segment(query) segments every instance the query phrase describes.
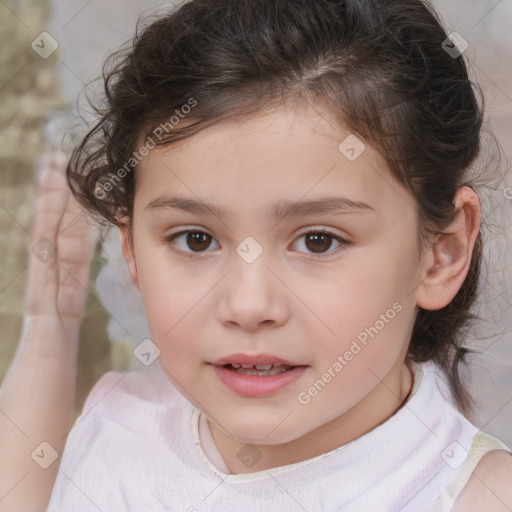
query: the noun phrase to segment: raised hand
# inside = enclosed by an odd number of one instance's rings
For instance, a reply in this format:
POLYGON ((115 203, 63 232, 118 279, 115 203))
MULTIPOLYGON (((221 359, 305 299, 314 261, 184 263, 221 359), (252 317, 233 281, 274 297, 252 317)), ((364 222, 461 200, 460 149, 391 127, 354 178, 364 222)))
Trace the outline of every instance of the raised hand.
POLYGON ((44 511, 47 507, 70 425, 76 378, 76 360, 80 322, 87 293, 89 263, 93 248, 93 237, 85 213, 71 195, 65 177, 67 161, 63 153, 57 152, 43 157, 38 167, 38 186, 35 209, 32 242, 30 252, 25 314, 22 334, 15 357, 0 388, 0 511, 44 511))
POLYGON ((83 311, 88 281, 89 264, 92 253, 92 237, 86 214, 70 193, 65 177, 66 159, 64 153, 55 153, 43 157, 40 162, 38 176, 38 189, 33 228, 33 244, 30 252, 25 324, 36 322, 62 328, 70 343, 76 339, 77 331, 83 311))

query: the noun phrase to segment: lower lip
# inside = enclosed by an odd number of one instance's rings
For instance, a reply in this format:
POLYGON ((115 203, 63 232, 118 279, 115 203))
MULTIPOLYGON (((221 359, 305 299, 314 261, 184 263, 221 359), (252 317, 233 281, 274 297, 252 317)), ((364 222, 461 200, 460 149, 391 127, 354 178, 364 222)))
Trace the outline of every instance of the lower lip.
POLYGON ((281 390, 303 375, 307 367, 305 366, 298 366, 280 374, 264 376, 254 375, 246 375, 232 371, 223 366, 214 366, 214 369, 220 381, 233 391, 241 395, 249 397, 259 397, 271 395, 281 390))

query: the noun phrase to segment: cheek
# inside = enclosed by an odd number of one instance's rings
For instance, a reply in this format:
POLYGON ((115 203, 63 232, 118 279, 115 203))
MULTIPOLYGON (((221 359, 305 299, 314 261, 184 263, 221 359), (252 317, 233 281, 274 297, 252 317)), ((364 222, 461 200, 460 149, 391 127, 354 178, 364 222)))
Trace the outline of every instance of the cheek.
POLYGON ((152 247, 147 243, 147 251, 144 247, 137 253, 137 266, 142 298, 151 338, 161 351, 163 359, 167 359, 167 354, 171 353, 178 359, 196 348, 196 338, 194 334, 199 328, 198 315, 204 314, 202 300, 208 292, 208 287, 199 279, 194 279, 184 274, 181 267, 170 265, 170 259, 166 253, 165 247, 152 247))
MULTIPOLYGON (((217 287, 220 273, 224 270, 214 271, 206 265, 200 268, 197 264, 191 265, 173 260, 170 256, 167 247, 148 242, 141 246, 137 254, 137 265, 141 287, 141 294, 151 339, 160 350, 159 365, 175 380, 175 384, 190 387, 199 386, 197 375, 202 375, 199 371, 206 362, 213 360, 218 353, 216 349, 220 340, 212 337, 211 322, 218 304, 217 287)), ((186 393, 186 389, 180 388, 182 392, 186 393)))
POLYGON ((322 295, 329 298, 311 305, 311 309, 318 311, 328 328, 313 318, 309 322, 309 332, 313 333, 313 322, 317 327, 317 332, 324 334, 312 337, 315 342, 310 345, 315 363, 315 373, 311 380, 310 385, 324 389, 316 400, 317 407, 331 410, 333 417, 341 411, 348 410, 369 394, 380 381, 391 369, 399 358, 405 357, 410 334, 409 330, 410 319, 415 308, 405 301, 406 295, 397 284, 396 276, 389 272, 369 271, 372 267, 362 265, 359 271, 341 273, 335 281, 326 286, 322 295))
POLYGON ((321 349, 325 357, 333 363, 339 355, 345 357, 347 373, 353 378, 361 378, 361 371, 366 371, 370 368, 377 370, 391 363, 407 344, 409 337, 410 320, 414 312, 413 295, 408 295, 413 285, 407 282, 404 274, 409 263, 405 261, 396 261, 396 254, 376 251, 352 258, 346 267, 332 273, 332 279, 326 279, 314 295, 316 299, 308 304, 324 323, 317 322, 323 334, 317 338, 316 350, 321 349))
POLYGON ((321 312, 319 316, 326 319, 326 324, 338 334, 353 336, 360 330, 379 319, 379 315, 391 307, 395 301, 399 300, 403 293, 399 282, 401 278, 395 274, 393 270, 386 266, 383 259, 366 258, 363 254, 361 258, 354 257, 349 264, 339 270, 334 270, 323 283, 321 291, 315 292, 317 309, 321 312))

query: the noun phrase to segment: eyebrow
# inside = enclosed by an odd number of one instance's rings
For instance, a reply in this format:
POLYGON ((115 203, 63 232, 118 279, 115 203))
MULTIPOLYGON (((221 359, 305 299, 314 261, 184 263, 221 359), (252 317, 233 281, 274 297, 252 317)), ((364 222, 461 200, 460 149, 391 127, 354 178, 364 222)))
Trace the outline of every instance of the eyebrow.
MULTIPOLYGON (((289 217, 310 215, 314 214, 327 215, 363 213, 368 212, 376 212, 373 207, 365 203, 338 196, 327 196, 312 200, 295 202, 286 200, 276 203, 271 206, 270 215, 273 220, 278 221, 289 217)), ((159 196, 148 203, 144 210, 154 211, 160 209, 175 209, 190 213, 210 214, 222 219, 227 219, 232 218, 235 214, 232 210, 215 204, 194 199, 181 197, 159 196)))

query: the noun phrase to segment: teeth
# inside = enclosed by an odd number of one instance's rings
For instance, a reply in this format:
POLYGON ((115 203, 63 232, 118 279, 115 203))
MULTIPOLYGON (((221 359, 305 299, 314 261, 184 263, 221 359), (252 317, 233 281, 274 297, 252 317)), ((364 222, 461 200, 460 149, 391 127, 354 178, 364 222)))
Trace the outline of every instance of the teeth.
MULTIPOLYGON (((234 363, 230 363, 233 368, 239 368, 241 367, 245 369, 255 368, 258 370, 267 370, 271 369, 274 365, 273 364, 259 365, 250 365, 234 363)), ((278 366, 283 366, 281 365, 275 365, 278 366)))
POLYGON ((232 370, 238 373, 242 373, 246 375, 257 375, 261 376, 276 375, 287 371, 293 368, 293 366, 287 365, 275 365, 271 364, 263 365, 240 365, 236 363, 232 363, 231 366, 232 370))
POLYGON ((268 370, 272 368, 273 366, 273 364, 268 364, 264 365, 255 365, 255 368, 258 370, 268 370))

